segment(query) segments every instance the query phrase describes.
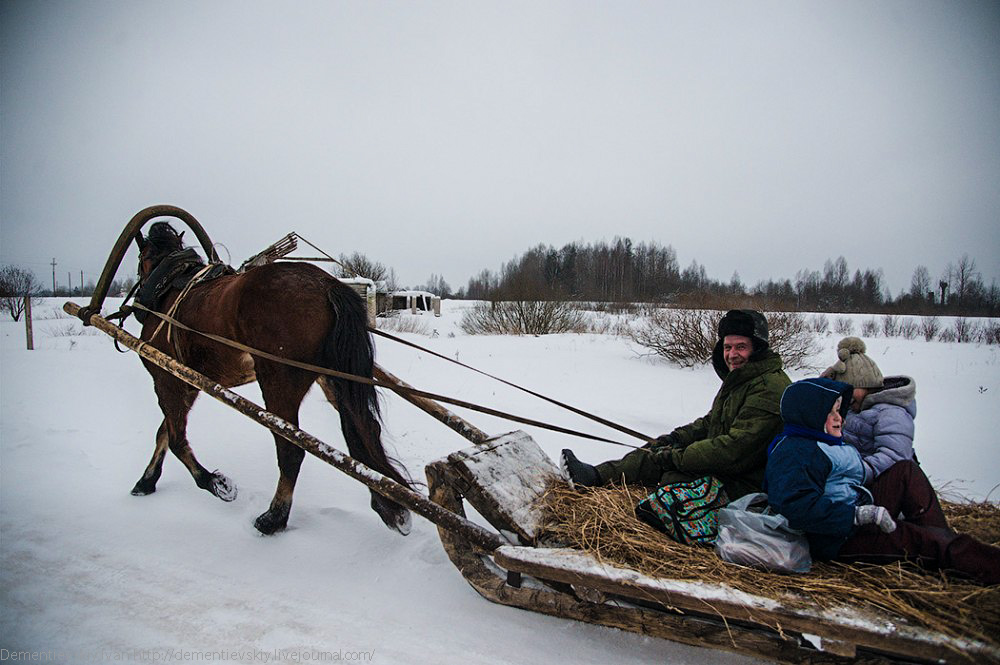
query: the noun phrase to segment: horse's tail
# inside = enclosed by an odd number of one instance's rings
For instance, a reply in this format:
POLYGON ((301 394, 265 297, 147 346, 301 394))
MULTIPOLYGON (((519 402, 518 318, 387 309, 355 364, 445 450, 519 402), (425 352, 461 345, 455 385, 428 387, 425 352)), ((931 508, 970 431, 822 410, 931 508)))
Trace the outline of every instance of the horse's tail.
MULTIPOLYGON (((351 455, 377 471, 409 488, 414 484, 402 464, 387 454, 381 440, 380 410, 376 388, 369 384, 326 376, 321 378, 324 388, 334 393, 344 435, 351 455)), ((363 300, 352 289, 336 283, 327 294, 335 318, 324 347, 324 363, 333 369, 358 376, 372 378, 374 369, 374 345, 367 327, 367 311, 363 300)), ((408 525, 408 511, 393 502, 373 493, 372 506, 390 527, 403 531, 403 520, 408 525)))

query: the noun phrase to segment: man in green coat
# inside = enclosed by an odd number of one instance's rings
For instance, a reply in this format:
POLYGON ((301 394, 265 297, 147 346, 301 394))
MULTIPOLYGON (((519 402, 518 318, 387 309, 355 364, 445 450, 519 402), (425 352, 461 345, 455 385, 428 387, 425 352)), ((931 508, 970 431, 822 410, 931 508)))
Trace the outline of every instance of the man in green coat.
POLYGON ((620 459, 593 466, 582 462, 568 449, 562 452, 562 471, 573 486, 597 486, 622 481, 652 486, 691 480, 707 475, 715 476, 722 482, 731 500, 752 492, 761 491, 766 461, 766 450, 769 442, 783 429, 779 406, 781 395, 790 382, 783 370, 780 356, 769 348, 767 322, 762 313, 752 310, 730 310, 719 322, 718 341, 712 356, 713 366, 723 382, 708 414, 650 442, 620 459))

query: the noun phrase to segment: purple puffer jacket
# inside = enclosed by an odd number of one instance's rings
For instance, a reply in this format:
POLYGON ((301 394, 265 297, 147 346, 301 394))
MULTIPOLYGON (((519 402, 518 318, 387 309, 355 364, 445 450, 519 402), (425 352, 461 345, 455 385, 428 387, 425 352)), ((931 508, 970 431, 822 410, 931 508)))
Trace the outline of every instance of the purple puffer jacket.
POLYGON ((915 382, 910 376, 893 376, 884 378, 884 390, 868 394, 862 402, 862 410, 858 413, 850 412, 843 426, 843 440, 857 448, 862 456, 865 473, 864 484, 868 485, 880 474, 898 461, 913 459, 914 419, 916 415, 915 382))

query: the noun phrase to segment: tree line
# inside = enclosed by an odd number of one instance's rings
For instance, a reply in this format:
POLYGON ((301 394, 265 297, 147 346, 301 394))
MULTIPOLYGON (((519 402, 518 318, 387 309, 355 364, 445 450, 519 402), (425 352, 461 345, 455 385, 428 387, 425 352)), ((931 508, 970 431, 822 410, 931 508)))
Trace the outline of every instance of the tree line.
MULTIPOLYGON (((566 301, 619 303, 659 303, 696 308, 725 309, 736 306, 752 306, 771 311, 855 312, 1000 316, 1000 287, 994 282, 986 286, 974 260, 966 254, 948 265, 936 279, 923 264, 914 269, 909 288, 894 297, 886 286, 882 270, 868 268, 851 271, 844 256, 826 260, 822 270, 799 270, 793 278, 768 279, 747 287, 735 271, 728 282, 712 279, 696 260, 682 270, 673 246, 619 239, 594 243, 572 242, 559 249, 541 244, 504 264, 497 273, 485 269, 470 279, 467 286, 454 293, 442 276, 433 273, 425 284, 414 287, 448 298, 501 301, 507 300, 566 301)), ((0 307, 19 315, 17 301, 25 295, 91 296, 94 284, 54 293, 44 291, 32 272, 13 266, 0 267, 0 307)), ((359 253, 339 256, 337 276, 367 276, 392 291, 400 288, 394 270, 359 253)), ((111 295, 123 294, 135 283, 132 277, 111 283, 111 295)))
POLYGON ((747 287, 735 272, 727 283, 708 277, 704 266, 695 261, 681 270, 673 246, 616 238, 610 242, 585 243, 573 242, 559 249, 541 244, 504 264, 498 273, 486 269, 470 279, 466 288, 441 296, 482 300, 503 300, 522 299, 592 301, 617 303, 650 302, 692 307, 725 308, 749 301, 764 309, 830 312, 871 312, 997 316, 1000 312, 1000 289, 995 282, 986 286, 974 260, 967 255, 948 265, 936 280, 925 265, 915 267, 909 288, 894 297, 886 286, 882 269, 865 268, 851 271, 845 256, 826 260, 822 270, 799 270, 793 278, 768 279, 747 287))

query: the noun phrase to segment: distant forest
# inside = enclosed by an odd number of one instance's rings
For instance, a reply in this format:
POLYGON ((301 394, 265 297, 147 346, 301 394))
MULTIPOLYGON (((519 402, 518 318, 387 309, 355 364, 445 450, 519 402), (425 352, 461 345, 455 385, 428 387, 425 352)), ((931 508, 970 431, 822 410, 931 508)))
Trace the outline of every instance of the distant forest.
POLYGON ((642 242, 637 244, 627 238, 616 238, 610 243, 604 241, 593 244, 571 243, 559 249, 541 244, 502 266, 498 274, 485 270, 469 280, 468 286, 452 293, 442 278, 435 276, 428 286, 445 297, 485 300, 562 300, 622 303, 645 302, 671 304, 688 307, 721 308, 749 304, 763 309, 829 312, 869 312, 997 316, 1000 312, 1000 289, 995 282, 986 287, 973 259, 966 255, 947 265, 942 275, 934 279, 926 266, 915 266, 909 288, 894 298, 885 285, 881 268, 850 271, 847 260, 842 256, 826 261, 822 270, 801 270, 791 279, 767 280, 747 287, 735 272, 728 283, 709 278, 704 267, 695 261, 681 270, 673 246, 642 242))

